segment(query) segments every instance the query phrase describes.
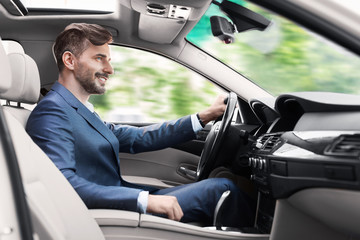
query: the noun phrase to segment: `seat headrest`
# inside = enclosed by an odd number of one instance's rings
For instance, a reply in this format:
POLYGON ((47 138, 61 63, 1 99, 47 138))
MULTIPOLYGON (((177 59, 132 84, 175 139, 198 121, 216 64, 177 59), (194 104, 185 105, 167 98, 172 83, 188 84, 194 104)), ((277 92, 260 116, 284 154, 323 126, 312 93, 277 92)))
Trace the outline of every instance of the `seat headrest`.
POLYGON ((24 50, 20 43, 10 40, 2 40, 3 45, 6 53, 7 55, 11 53, 21 53, 25 54, 24 50))
POLYGON ((37 103, 40 95, 40 79, 39 72, 37 66, 35 62, 31 57, 27 55, 22 51, 18 52, 13 52, 20 48, 11 48, 7 56, 10 64, 12 77, 8 81, 10 82, 10 86, 6 91, 0 92, 0 98, 11 101, 32 104, 37 103))
POLYGON ((0 93, 1 93, 9 89, 10 87, 12 75, 11 74, 11 69, 8 57, 7 56, 1 40, 1 37, 0 40, 0 71, 2 80, 0 82, 0 93))

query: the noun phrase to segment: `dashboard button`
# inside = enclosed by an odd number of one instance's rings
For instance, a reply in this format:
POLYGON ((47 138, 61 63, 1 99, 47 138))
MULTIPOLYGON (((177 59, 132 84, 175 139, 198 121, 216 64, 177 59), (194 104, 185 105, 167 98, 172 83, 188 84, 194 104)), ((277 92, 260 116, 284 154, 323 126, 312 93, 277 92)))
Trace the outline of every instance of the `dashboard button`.
POLYGON ((254 158, 255 157, 250 157, 248 161, 248 166, 251 167, 252 166, 252 162, 254 158))
POLYGON ((266 171, 267 169, 267 164, 265 159, 263 159, 263 170, 266 171))
POLYGON ((256 168, 257 163, 257 159, 255 156, 252 160, 252 167, 255 168, 256 168))
POLYGON ((258 163, 258 167, 261 171, 263 167, 263 159, 260 159, 258 163))
POLYGON ((255 175, 251 175, 250 178, 251 181, 254 181, 256 179, 255 175))

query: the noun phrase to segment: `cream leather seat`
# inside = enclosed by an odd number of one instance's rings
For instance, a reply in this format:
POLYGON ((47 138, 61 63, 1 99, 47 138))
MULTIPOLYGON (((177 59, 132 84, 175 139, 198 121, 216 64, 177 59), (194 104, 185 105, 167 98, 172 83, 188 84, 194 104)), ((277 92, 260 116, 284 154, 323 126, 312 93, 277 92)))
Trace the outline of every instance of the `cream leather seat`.
MULTIPOLYGON (((11 69, 9 61, 6 55, 5 49, 3 47, 1 43, 0 45, 0 71, 3 79, 0 82, 0 93, 5 92, 8 88, 9 90, 11 82, 10 80, 12 77, 11 73, 11 69)), ((0 44, 1 42, 1 37, 0 39, 0 44)))
POLYGON ((30 56, 26 55, 21 45, 14 41, 2 41, 10 64, 12 77, 9 79, 5 79, 1 80, 8 83, 8 88, 0 93, 0 99, 6 100, 6 104, 3 110, 11 112, 14 117, 25 127, 26 123, 31 111, 21 106, 21 103, 34 104, 38 101, 40 93, 40 81, 39 72, 37 66, 35 62, 30 56))

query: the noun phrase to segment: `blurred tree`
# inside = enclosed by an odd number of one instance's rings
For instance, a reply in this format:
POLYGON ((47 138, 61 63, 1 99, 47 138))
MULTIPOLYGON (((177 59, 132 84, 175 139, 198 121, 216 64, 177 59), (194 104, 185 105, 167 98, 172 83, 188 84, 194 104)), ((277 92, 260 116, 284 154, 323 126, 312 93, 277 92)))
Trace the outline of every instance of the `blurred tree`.
POLYGON ((107 92, 103 95, 92 96, 90 100, 94 105, 97 111, 104 119, 111 110, 121 107, 130 107, 134 109, 138 109, 146 115, 146 121, 150 121, 154 122, 172 119, 194 113, 210 105, 220 90, 202 77, 181 65, 158 55, 134 49, 116 46, 112 46, 112 63, 115 73, 110 79, 107 85, 107 92))
MULTIPOLYGON (((209 20, 212 15, 222 15, 216 6, 212 5, 187 38, 192 42, 205 49, 215 56, 235 69, 248 78, 255 82, 268 91, 276 95, 286 92, 301 91, 327 91, 359 94, 360 90, 360 59, 341 48, 281 17, 268 12, 248 2, 245 6, 273 21, 273 24, 270 29, 263 32, 257 31, 250 31, 237 34, 235 43, 226 45, 211 36, 211 32, 207 32, 203 29, 211 29, 209 20), (207 40, 201 39, 201 35, 205 36, 207 40)), ((235 0, 233 1, 244 5, 243 0, 235 0)))

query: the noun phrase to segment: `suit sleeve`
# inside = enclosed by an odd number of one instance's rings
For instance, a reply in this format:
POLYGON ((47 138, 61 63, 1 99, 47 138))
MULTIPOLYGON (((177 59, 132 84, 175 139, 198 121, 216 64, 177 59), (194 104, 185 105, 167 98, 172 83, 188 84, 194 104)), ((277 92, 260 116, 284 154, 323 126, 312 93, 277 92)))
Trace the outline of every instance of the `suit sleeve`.
POLYGON ((170 147, 194 139, 196 136, 193 129, 190 115, 182 118, 175 120, 143 127, 136 127, 125 125, 118 125, 106 124, 113 132, 119 141, 120 147, 120 152, 135 153, 150 151, 153 151, 170 147))
POLYGON ((55 106, 48 109, 47 104, 43 104, 31 114, 26 129, 33 140, 48 156, 54 163, 67 179, 86 204, 88 208, 104 208, 121 209, 133 211, 138 211, 137 206, 137 198, 141 190, 133 188, 114 186, 104 186, 88 181, 77 174, 77 170, 75 162, 75 141, 71 122, 61 106, 55 106))

